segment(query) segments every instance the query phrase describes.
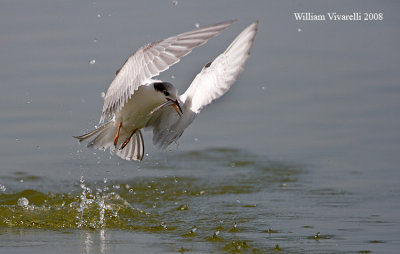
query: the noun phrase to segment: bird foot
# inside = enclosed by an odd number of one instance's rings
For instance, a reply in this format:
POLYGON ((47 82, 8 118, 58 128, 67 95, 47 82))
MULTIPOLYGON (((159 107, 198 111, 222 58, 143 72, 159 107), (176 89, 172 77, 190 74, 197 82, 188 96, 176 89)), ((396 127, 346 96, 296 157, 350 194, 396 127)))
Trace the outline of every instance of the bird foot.
POLYGON ((133 136, 136 131, 136 129, 134 130, 133 131, 129 137, 127 138, 126 139, 123 143, 120 148, 120 150, 124 149, 126 145, 130 142, 131 137, 133 136))
POLYGON ((120 122, 118 127, 116 135, 114 139, 114 147, 118 146, 117 145, 118 140, 121 127, 122 127, 122 122, 120 122))

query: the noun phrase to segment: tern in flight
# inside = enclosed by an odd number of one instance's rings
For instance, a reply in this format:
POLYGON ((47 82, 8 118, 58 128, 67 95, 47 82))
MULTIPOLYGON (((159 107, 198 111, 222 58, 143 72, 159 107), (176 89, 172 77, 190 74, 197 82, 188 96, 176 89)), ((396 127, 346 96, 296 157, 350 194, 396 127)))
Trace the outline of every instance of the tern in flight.
POLYGON ((144 153, 144 144, 141 129, 146 128, 153 128, 153 143, 160 148, 164 149, 173 142, 179 139, 182 134, 204 107, 227 92, 235 81, 238 75, 243 69, 253 43, 257 31, 258 21, 251 24, 240 33, 222 54, 204 66, 188 88, 182 95, 178 95, 178 91, 171 83, 153 79, 171 66, 179 62, 180 58, 188 54, 195 48, 204 44, 210 39, 218 35, 236 20, 232 20, 197 29, 148 44, 141 48, 131 55, 117 72, 104 97, 104 103, 100 120, 101 125, 89 133, 76 137, 80 142, 92 138, 87 146, 103 150, 109 149, 120 157, 127 160, 142 160, 144 153))

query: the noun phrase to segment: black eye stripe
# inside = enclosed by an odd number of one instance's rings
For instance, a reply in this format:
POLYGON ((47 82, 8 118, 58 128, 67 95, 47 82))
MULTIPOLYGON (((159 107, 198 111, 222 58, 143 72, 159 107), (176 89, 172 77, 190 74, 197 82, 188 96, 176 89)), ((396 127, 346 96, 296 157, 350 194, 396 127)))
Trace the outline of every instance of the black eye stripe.
POLYGON ((155 83, 154 84, 154 89, 158 91, 162 92, 166 90, 166 88, 164 84, 165 83, 159 82, 155 83))
POLYGON ((161 92, 166 96, 170 96, 170 92, 169 91, 173 88, 172 84, 171 84, 167 82, 155 82, 154 84, 153 82, 154 89, 160 92, 161 92))

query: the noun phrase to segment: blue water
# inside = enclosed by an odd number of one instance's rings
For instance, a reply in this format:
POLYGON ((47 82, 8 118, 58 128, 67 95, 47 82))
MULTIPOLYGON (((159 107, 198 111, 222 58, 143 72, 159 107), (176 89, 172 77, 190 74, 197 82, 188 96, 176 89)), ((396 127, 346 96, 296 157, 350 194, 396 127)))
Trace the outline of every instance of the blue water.
MULTIPOLYGON (((184 215, 179 227, 184 231, 208 217, 197 238, 187 242, 179 229, 160 233, 113 228, 96 229, 19 227, 5 226, 0 228, 0 253, 51 253, 57 245, 62 253, 130 253, 132 249, 138 252, 163 253, 186 250, 193 253, 230 252, 231 239, 247 239, 249 247, 263 252, 273 249, 276 244, 287 253, 382 253, 396 253, 399 245, 400 149, 400 57, 399 4, 394 2, 360 1, 286 1, 282 2, 250 1, 182 1, 139 1, 75 1, 41 1, 3 1, 0 10, 0 162, 0 193, 6 195, 19 194, 26 190, 75 196, 82 192, 79 183, 82 176, 90 184, 99 187, 105 177, 115 184, 136 183, 137 178, 148 182, 160 178, 181 177, 188 186, 214 190, 205 200, 189 196, 182 198, 196 213, 184 215), (166 151, 158 151, 151 143, 151 132, 145 133, 146 155, 143 162, 126 162, 105 152, 90 150, 78 144, 72 137, 83 133, 98 123, 103 102, 101 95, 106 90, 116 71, 132 52, 146 43, 202 26, 234 18, 239 19, 232 27, 193 52, 161 76, 183 92, 203 66, 221 52, 241 30, 255 20, 260 21, 258 34, 246 68, 228 94, 205 109, 185 132, 177 145, 173 145, 166 151), (369 21, 296 21, 292 12, 336 13, 370 12, 383 14, 383 20, 369 21), (228 220, 221 231, 225 242, 205 240, 218 228, 218 215, 228 220), (272 164, 280 164, 286 170, 294 167, 297 171, 262 171, 272 164), (228 232, 234 222, 239 218, 240 233, 228 232), (265 185, 256 179, 271 179, 265 185), (226 215, 225 210, 232 210, 233 215, 226 215), (320 237, 312 239, 320 231, 320 237)), ((144 207, 156 200, 141 201, 126 198, 133 206, 144 207)), ((151 208, 154 213, 160 212, 161 220, 171 220, 175 215, 151 208)), ((165 201, 165 207, 175 206, 165 201)))

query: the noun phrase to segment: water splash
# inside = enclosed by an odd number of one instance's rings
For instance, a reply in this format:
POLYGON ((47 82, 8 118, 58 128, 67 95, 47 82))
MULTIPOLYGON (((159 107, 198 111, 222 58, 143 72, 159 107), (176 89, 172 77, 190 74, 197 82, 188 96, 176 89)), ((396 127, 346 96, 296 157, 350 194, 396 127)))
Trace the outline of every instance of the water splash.
POLYGON ((19 198, 17 202, 18 206, 20 206, 26 208, 27 208, 29 204, 29 200, 25 197, 20 197, 22 198, 19 198))
MULTIPOLYGON (((95 228, 104 228, 106 225, 106 213, 109 213, 109 217, 119 217, 118 210, 114 209, 112 205, 106 203, 108 200, 112 200, 114 199, 119 200, 120 196, 114 192, 108 193, 109 187, 105 186, 102 188, 97 188, 95 195, 92 189, 86 186, 83 176, 81 176, 80 181, 80 185, 82 192, 80 195, 80 201, 79 206, 77 209, 78 214, 77 219, 77 227, 80 228, 84 227, 95 228), (93 216, 93 210, 98 210, 98 216, 93 216)), ((106 184, 108 180, 104 177, 103 183, 106 184)), ((124 203, 129 205, 127 202, 124 203)))

